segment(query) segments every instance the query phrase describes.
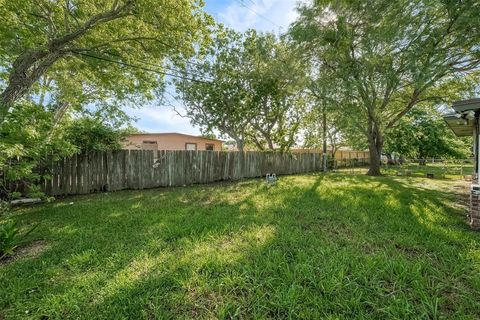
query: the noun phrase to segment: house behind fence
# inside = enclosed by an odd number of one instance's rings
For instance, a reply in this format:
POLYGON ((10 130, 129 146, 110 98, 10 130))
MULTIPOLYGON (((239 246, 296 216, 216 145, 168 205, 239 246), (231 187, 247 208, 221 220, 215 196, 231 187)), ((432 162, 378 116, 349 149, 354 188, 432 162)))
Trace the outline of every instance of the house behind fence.
MULTIPOLYGON (((304 173, 320 171, 322 167, 322 156, 318 153, 300 153, 252 152, 184 151, 146 150, 122 150, 113 152, 96 152, 85 155, 75 155, 51 164, 51 179, 47 179, 42 183, 43 191, 49 195, 64 195, 85 194, 101 191, 113 191, 125 189, 139 189, 160 187, 177 186, 259 177, 269 173, 275 173, 279 175, 304 173)), ((364 159, 363 164, 368 163, 364 159)))
POLYGON ((212 139, 199 136, 196 136, 179 133, 141 133, 137 134, 132 134, 126 137, 123 143, 123 149, 134 150, 190 150, 195 151, 200 150, 221 151, 223 141, 218 139, 212 139))

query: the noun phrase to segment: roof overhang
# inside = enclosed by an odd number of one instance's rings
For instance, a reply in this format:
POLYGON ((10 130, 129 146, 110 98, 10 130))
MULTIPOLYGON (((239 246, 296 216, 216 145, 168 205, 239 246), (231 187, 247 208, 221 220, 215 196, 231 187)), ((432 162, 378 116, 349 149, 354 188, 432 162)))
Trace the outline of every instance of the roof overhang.
POLYGON ((475 99, 471 99, 453 102, 452 108, 458 113, 462 113, 470 111, 475 111, 480 110, 480 98, 473 98, 475 99))
POLYGON ((480 107, 480 98, 471 99, 453 102, 452 107, 456 113, 444 115, 444 119, 447 124, 456 135, 460 137, 465 136, 472 136, 474 131, 474 127, 475 119, 478 119, 480 107))
POLYGON ((455 114, 444 115, 444 119, 450 128, 455 134, 456 135, 460 137, 467 136, 472 136, 473 134, 474 122, 475 121, 466 119, 460 118, 455 114))

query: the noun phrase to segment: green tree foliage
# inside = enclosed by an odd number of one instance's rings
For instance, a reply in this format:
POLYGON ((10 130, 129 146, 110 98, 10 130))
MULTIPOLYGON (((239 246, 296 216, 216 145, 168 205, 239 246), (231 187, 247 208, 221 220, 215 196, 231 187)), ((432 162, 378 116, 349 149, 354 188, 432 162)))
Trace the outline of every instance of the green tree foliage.
POLYGON ((252 31, 248 31, 244 44, 245 51, 243 61, 244 72, 243 76, 247 81, 246 88, 251 117, 250 118, 248 135, 250 139, 258 149, 263 150, 267 149, 285 151, 295 144, 302 118, 306 109, 306 100, 304 87, 306 83, 304 66, 299 62, 297 57, 285 41, 277 40, 273 34, 258 35, 252 31))
POLYGON ((122 140, 129 134, 136 133, 136 129, 129 127, 124 129, 120 129, 108 123, 104 123, 101 119, 89 117, 85 117, 74 120, 65 127, 65 139, 77 149, 77 152, 84 153, 88 153, 94 151, 109 151, 121 149, 122 145, 122 140))
POLYGON ((343 112, 343 104, 348 102, 342 100, 344 97, 339 81, 327 70, 319 67, 319 61, 315 60, 306 62, 310 65, 310 69, 309 80, 307 84, 310 109, 305 117, 302 128, 304 133, 304 146, 308 148, 321 148, 323 152, 329 151, 334 155, 339 147, 346 144, 347 140, 348 124, 351 118, 343 112))
POLYGON ((0 122, 15 102, 33 95, 45 97, 45 92, 56 105, 67 104, 78 108, 88 103, 108 104, 112 102, 139 101, 154 98, 161 86, 164 74, 172 65, 181 64, 205 41, 211 18, 202 11, 203 0, 169 0, 159 2, 155 0, 93 0, 83 1, 71 0, 61 1, 39 0, 0 0, 0 14, 2 21, 0 28, 0 77, 2 81, 0 99, 0 122))
MULTIPOLYGON (((370 152, 370 167, 368 175, 380 175, 380 158, 384 145, 385 137, 401 118, 419 103, 438 100, 438 95, 443 93, 436 89, 456 81, 463 82, 465 75, 478 68, 480 61, 480 33, 478 19, 480 12, 478 1, 402 0, 337 1, 321 0, 302 7, 300 11, 301 15, 290 31, 291 37, 297 41, 299 47, 307 53, 309 58, 319 60, 319 69, 326 69, 340 81, 339 87, 344 97, 341 105, 344 114, 351 115, 351 123, 367 140, 370 152)), ((461 96, 463 92, 457 92, 457 96, 461 96)))
POLYGON ((75 148, 67 141, 62 137, 61 130, 54 130, 54 118, 51 112, 46 111, 35 104, 28 102, 23 102, 21 106, 8 113, 3 124, 0 127, 0 197, 5 197, 11 191, 15 191, 19 188, 36 181, 40 178, 40 172, 33 169, 46 165, 46 160, 54 160, 75 152, 75 148))
POLYGON ((337 120, 335 116, 337 114, 326 106, 313 105, 304 118, 302 123, 303 139, 303 147, 306 148, 323 149, 324 141, 327 148, 327 150, 333 154, 338 150, 338 148, 346 144, 345 138, 342 132, 342 128, 337 120))
POLYGON ((447 126, 440 113, 429 106, 421 106, 421 107, 410 110, 397 124, 391 131, 385 142, 385 147, 384 151, 388 155, 395 153, 401 156, 420 159, 429 158, 457 158, 464 159, 471 156, 471 139, 461 139, 455 136, 453 132, 447 126))
POLYGON ((204 57, 185 66, 186 70, 194 77, 192 81, 176 81, 176 88, 185 104, 186 112, 185 116, 189 118, 192 124, 200 126, 203 132, 212 132, 215 128, 223 135, 227 135, 235 140, 238 148, 242 150, 246 140, 246 133, 249 120, 249 111, 246 102, 247 95, 243 87, 241 52, 241 35, 231 30, 220 30, 216 31, 211 46, 204 57))
POLYGON ((242 35, 231 30, 224 30, 220 28, 207 55, 193 64, 189 64, 187 69, 189 74, 203 75, 203 81, 177 80, 177 88, 186 106, 186 116, 190 118, 192 123, 201 127, 207 132, 214 129, 235 140, 238 148, 242 151, 245 144, 252 145, 261 150, 272 149, 288 150, 295 142, 305 104, 302 84, 305 71, 285 42, 278 39, 273 34, 258 34, 252 29, 242 35))
POLYGON ((204 133, 200 135, 202 136, 201 137, 209 139, 217 139, 217 136, 213 133, 204 133))
POLYGON ((56 122, 54 114, 33 103, 21 103, 21 107, 9 112, 3 124, 0 128, 0 197, 5 198, 9 193, 19 191, 25 194, 38 194, 38 190, 34 185, 43 176, 48 177, 48 170, 44 171, 50 162, 75 153, 87 153, 93 151, 102 151, 119 149, 123 138, 128 134, 133 133, 137 130, 130 127, 125 127, 125 122, 108 121, 98 115, 76 118, 67 117, 60 123, 56 122))

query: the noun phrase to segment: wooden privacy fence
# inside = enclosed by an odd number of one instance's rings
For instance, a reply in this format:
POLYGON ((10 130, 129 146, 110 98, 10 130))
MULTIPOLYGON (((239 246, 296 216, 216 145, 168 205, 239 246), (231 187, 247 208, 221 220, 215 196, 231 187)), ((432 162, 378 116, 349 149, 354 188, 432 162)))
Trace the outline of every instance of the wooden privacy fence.
POLYGON ((294 154, 253 152, 183 151, 124 150, 112 152, 96 152, 85 155, 77 155, 54 162, 50 170, 52 179, 47 179, 42 182, 43 191, 49 195, 64 195, 85 194, 100 191, 113 191, 125 189, 138 189, 173 186, 178 186, 226 180, 233 180, 263 176, 267 173, 275 173, 279 175, 313 172, 321 170, 321 154, 315 153, 294 154))

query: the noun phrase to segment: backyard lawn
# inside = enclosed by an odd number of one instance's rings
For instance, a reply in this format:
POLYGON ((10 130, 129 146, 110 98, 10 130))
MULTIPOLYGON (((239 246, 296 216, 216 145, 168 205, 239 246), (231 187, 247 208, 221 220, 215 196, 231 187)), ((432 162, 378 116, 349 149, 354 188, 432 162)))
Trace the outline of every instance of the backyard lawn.
POLYGON ((359 174, 332 173, 325 175, 282 176, 276 185, 268 186, 260 179, 179 188, 121 192, 72 197, 49 204, 16 210, 15 217, 25 229, 38 223, 38 228, 28 236, 31 244, 9 261, 0 263, 0 319, 70 319, 127 318, 133 319, 206 318, 245 318, 249 319, 318 318, 477 318, 480 314, 480 232, 471 231, 465 221, 467 184, 458 180, 435 180, 416 177, 369 177, 359 174))

